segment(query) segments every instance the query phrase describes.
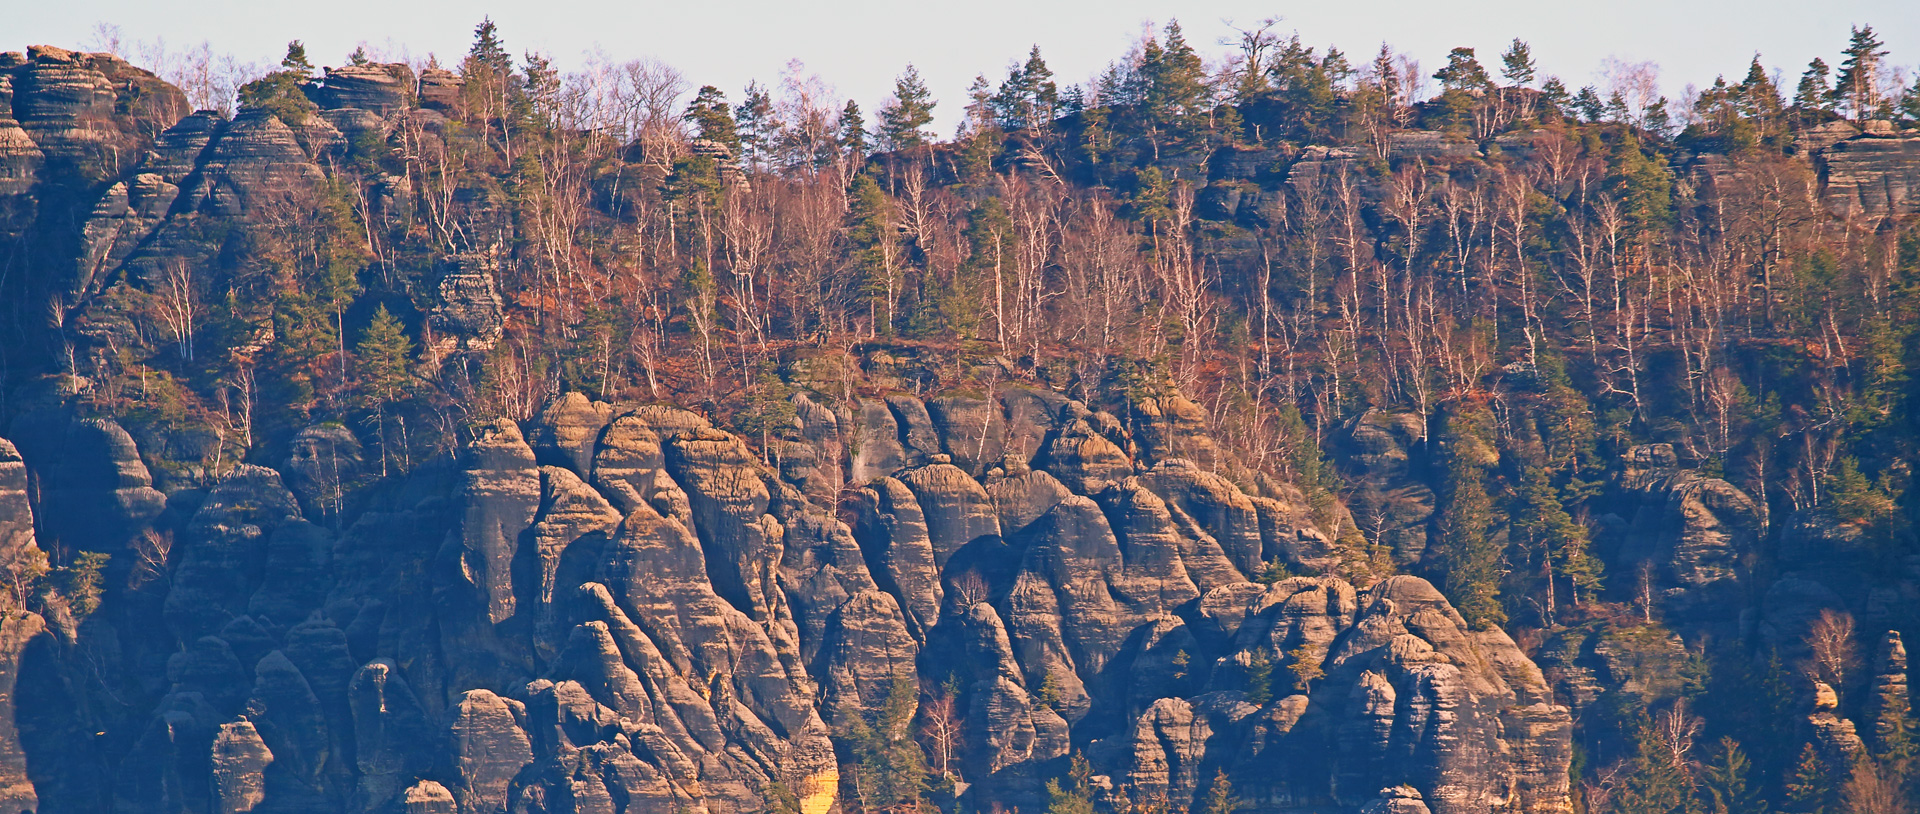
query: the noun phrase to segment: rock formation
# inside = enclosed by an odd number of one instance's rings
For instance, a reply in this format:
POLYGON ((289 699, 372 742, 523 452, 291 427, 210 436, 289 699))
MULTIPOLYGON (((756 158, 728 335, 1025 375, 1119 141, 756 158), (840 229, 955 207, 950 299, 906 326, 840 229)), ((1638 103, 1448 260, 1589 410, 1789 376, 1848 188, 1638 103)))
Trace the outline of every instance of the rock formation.
POLYGON ((1840 216, 1895 217, 1920 213, 1920 134, 1910 130, 1903 134, 1871 133, 1835 141, 1817 152, 1817 164, 1823 183, 1821 199, 1829 211, 1840 216))
MULTIPOLYGON (((976 798, 1038 806, 1041 784, 1083 731, 1098 774, 1135 792, 1192 802, 1218 766, 1236 773, 1250 798, 1361 807, 1390 787, 1445 814, 1478 810, 1508 795, 1538 811, 1566 809, 1570 719, 1547 695, 1541 674, 1499 632, 1472 631, 1426 582, 1401 576, 1361 589, 1333 576, 1249 583, 1268 557, 1310 569, 1320 533, 1301 511, 1174 456, 1143 469, 1125 450, 1194 450, 1198 429, 1161 424, 1147 444, 1077 403, 1010 386, 971 409, 996 416, 956 435, 952 403, 936 411, 908 396, 854 402, 817 437, 820 450, 846 449, 841 433, 864 433, 869 447, 845 465, 872 471, 835 515, 774 468, 734 437, 679 409, 602 404, 568 393, 524 424, 502 420, 480 427, 452 465, 423 467, 396 488, 333 503, 365 470, 315 465, 358 456, 349 438, 324 428, 299 433, 282 470, 231 466, 174 531, 171 586, 147 635, 186 643, 168 658, 163 700, 134 751, 107 757, 109 764, 207 766, 213 809, 521 811, 539 799, 593 811, 615 800, 748 812, 777 780, 822 810, 839 790, 832 734, 878 707, 897 678, 954 677, 963 748, 956 756, 976 798), (1006 452, 982 481, 943 450, 989 445, 1006 452), (1270 703, 1248 703, 1245 666, 1257 658, 1275 666, 1270 703), (1326 674, 1297 683, 1289 676, 1309 658, 1326 674)), ((171 800, 172 768, 114 792, 133 806, 171 800)), ((147 488, 138 474, 67 477, 75 496, 147 488)), ((45 743, 0 736, 0 768, 34 758, 45 743)), ((26 470, 16 455, 0 462, 17 504, 26 470)), ((155 523, 151 513, 131 512, 116 523, 155 523)), ((24 464, 63 460, 54 446, 24 464)), ((110 443, 90 460, 116 461, 110 443)))

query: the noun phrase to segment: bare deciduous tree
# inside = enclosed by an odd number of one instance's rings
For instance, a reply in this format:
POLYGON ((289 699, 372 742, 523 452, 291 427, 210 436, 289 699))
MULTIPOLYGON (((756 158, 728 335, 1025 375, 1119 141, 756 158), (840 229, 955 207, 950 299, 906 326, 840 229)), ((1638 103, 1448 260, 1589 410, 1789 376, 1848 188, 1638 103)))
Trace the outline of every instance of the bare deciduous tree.
POLYGON ((1810 672, 1819 680, 1826 682, 1838 691, 1843 691, 1845 683, 1860 663, 1855 638, 1855 621, 1849 613, 1824 608, 1806 633, 1805 642, 1810 652, 1810 672))

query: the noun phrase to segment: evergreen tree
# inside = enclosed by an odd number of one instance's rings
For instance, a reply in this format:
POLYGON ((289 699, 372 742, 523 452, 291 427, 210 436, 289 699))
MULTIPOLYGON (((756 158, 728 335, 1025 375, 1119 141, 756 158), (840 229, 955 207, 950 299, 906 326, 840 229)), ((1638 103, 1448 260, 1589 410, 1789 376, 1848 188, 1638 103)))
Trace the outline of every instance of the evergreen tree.
POLYGON ((857 103, 849 99, 837 120, 837 138, 840 148, 856 163, 864 160, 869 148, 863 115, 857 103))
POLYGON ((408 370, 412 347, 402 324, 383 304, 379 307, 356 347, 360 376, 360 387, 369 408, 382 409, 400 399, 406 391, 410 379, 408 370))
POLYGON ((289 41, 286 53, 281 62, 282 70, 269 73, 240 87, 236 92, 241 108, 266 109, 288 125, 302 125, 318 108, 306 96, 300 86, 309 79, 312 69, 301 40, 289 41))
MULTIPOLYGON (((1546 469, 1536 466, 1525 469, 1520 490, 1520 511, 1515 518, 1516 531, 1528 539, 1548 560, 1550 574, 1570 587, 1569 595, 1576 606, 1584 598, 1594 598, 1600 587, 1601 563, 1589 553, 1589 536, 1586 528, 1575 521, 1567 511, 1546 469)), ((1557 582, 1547 586, 1547 590, 1559 593, 1557 582)), ((1558 601, 1550 601, 1549 606, 1556 606, 1558 601)))
POLYGON ((1803 746, 1784 785, 1787 805, 1785 810, 1791 814, 1826 814, 1837 811, 1836 805, 1840 783, 1838 771, 1818 753, 1812 743, 1803 746))
POLYGON ((743 101, 736 107, 734 116, 739 143, 745 160, 756 169, 763 168, 771 161, 781 127, 771 94, 755 81, 745 88, 743 101))
POLYGON ((1164 47, 1151 39, 1145 44, 1139 73, 1143 82, 1141 107, 1156 161, 1163 146, 1186 144, 1204 129, 1211 107, 1203 61, 1185 40, 1177 20, 1168 23, 1163 32, 1166 41, 1164 47))
POLYGON ((1575 97, 1572 104, 1574 109, 1579 113, 1584 120, 1590 123, 1596 123, 1602 120, 1605 112, 1604 106, 1594 87, 1584 85, 1575 97))
POLYGON ((914 66, 909 64, 896 81, 893 97, 881 107, 878 134, 883 148, 895 151, 909 150, 927 143, 929 135, 924 128, 933 120, 932 111, 936 104, 914 66))
POLYGON ((1065 785, 1057 778, 1048 780, 1046 787, 1049 802, 1045 814, 1095 814, 1091 784, 1092 769, 1083 754, 1075 752, 1070 759, 1070 766, 1065 785))
POLYGON ((1232 783, 1224 770, 1217 770, 1204 802, 1200 810, 1200 814, 1232 814, 1240 805, 1241 801, 1233 793, 1232 783))
POLYGON ((1001 129, 1014 130, 1045 127, 1053 120, 1059 100, 1059 92, 1052 75, 1036 44, 1030 51, 1027 61, 1010 69, 1009 76, 1000 86, 992 101, 996 119, 1001 129))
POLYGON ((1564 113, 1568 110, 1573 98, 1570 91, 1559 77, 1549 77, 1542 85, 1542 100, 1545 108, 1564 113))
POLYGON ((1271 678, 1271 664, 1263 649, 1256 648, 1251 654, 1247 670, 1247 687, 1246 694, 1248 702, 1263 707, 1272 699, 1271 678))
POLYGON ((497 24, 487 17, 475 29, 475 38, 467 57, 467 64, 472 67, 485 70, 500 76, 510 75, 513 70, 512 60, 500 38, 497 24))
POLYGON ((287 51, 280 64, 283 70, 294 72, 303 78, 311 75, 313 67, 307 56, 305 47, 301 40, 294 40, 288 43, 287 51))
POLYGON ((859 762, 857 773, 843 773, 843 782, 856 781, 859 794, 852 799, 863 800, 868 811, 912 812, 918 810, 927 787, 928 775, 924 752, 911 735, 911 723, 917 707, 913 682, 907 670, 897 673, 882 706, 870 721, 858 723, 851 735, 855 755, 859 762))
POLYGON ((1741 83, 1733 88, 1731 94, 1736 112, 1746 120, 1756 141, 1778 149, 1783 146, 1786 130, 1785 103, 1776 84, 1761 63, 1757 53, 1750 62, 1749 68, 1741 83))
POLYGON ((1316 58, 1313 48, 1306 46, 1295 36, 1281 47, 1269 69, 1276 96, 1284 105, 1289 118, 1295 120, 1292 135, 1306 140, 1330 135, 1338 114, 1341 97, 1336 76, 1350 71, 1343 56, 1334 48, 1323 58, 1316 58))
POLYGON ((1830 103, 1832 91, 1828 81, 1830 69, 1822 59, 1814 58, 1799 80, 1793 100, 1793 106, 1803 124, 1811 124, 1819 122, 1821 114, 1831 110, 1830 103))
POLYGON ((1768 803, 1751 781, 1753 765, 1737 741, 1730 737, 1722 737, 1711 760, 1703 769, 1703 784, 1709 796, 1706 814, 1768 814, 1768 803))
POLYGON ((1324 677, 1324 654, 1319 647, 1304 643, 1287 652, 1289 669, 1294 678, 1294 688, 1303 693, 1310 690, 1312 682, 1324 677))
POLYGON ((380 434, 382 477, 386 476, 388 459, 384 417, 386 408, 403 397, 407 390, 410 378, 408 368, 412 348, 403 326, 382 304, 355 348, 360 375, 360 387, 365 405, 376 412, 375 422, 380 434))
POLYGON ((1483 465, 1479 457, 1486 454, 1487 444, 1479 413, 1462 410, 1448 419, 1444 444, 1447 462, 1446 481, 1449 487, 1440 517, 1440 549, 1444 572, 1443 585, 1461 615, 1478 630, 1501 625, 1507 620, 1498 596, 1503 566, 1501 549, 1491 535, 1493 519, 1492 502, 1485 488, 1483 465))
POLYGON ((1694 800, 1692 780, 1661 741, 1653 725, 1643 716, 1634 733, 1634 754, 1629 759, 1616 793, 1615 810, 1627 814, 1691 814, 1694 800))
POLYGON ((1830 98, 1846 105, 1856 120, 1862 121, 1880 116, 1884 112, 1879 90, 1882 62, 1888 53, 1870 25, 1852 28, 1851 36, 1835 87, 1830 92, 1830 98))
POLYGON ((1663 232, 1671 222, 1673 214, 1672 196, 1673 176, 1664 157, 1656 151, 1651 155, 1643 151, 1637 139, 1627 136, 1616 150, 1608 184, 1622 202, 1626 214, 1629 235, 1649 239, 1663 232))
POLYGON ((1920 125, 1920 76, 1917 76, 1913 84, 1903 91, 1896 108, 1899 116, 1909 125, 1920 125))
POLYGON ((849 196, 847 239, 853 267, 858 275, 860 293, 867 302, 874 333, 885 336, 892 336, 899 283, 895 261, 895 231, 891 218, 891 203, 876 181, 870 175, 862 174, 856 178, 849 196))
MULTIPOLYGON (((989 197, 973 209, 965 234, 970 250, 964 269, 972 279, 982 281, 982 285, 992 285, 996 306, 1001 303, 1008 264, 1012 262, 1017 239, 1012 220, 1003 202, 996 197, 989 197)), ((1005 326, 996 324, 996 341, 1005 344, 1005 326)), ((958 317, 965 319, 967 314, 942 314, 948 320, 958 317)), ((965 302, 954 302, 953 306, 972 309, 965 302)), ((995 314, 1002 312, 996 307, 995 314)))
POLYGON ((732 113, 722 90, 710 85, 700 88, 685 115, 685 119, 694 124, 697 129, 699 138, 720 143, 736 151, 742 146, 732 113))
POLYGON ((1536 74, 1536 67, 1530 51, 1530 46, 1525 41, 1515 38, 1509 48, 1502 56, 1502 74, 1513 87, 1526 87, 1534 81, 1536 74))
POLYGON ((1434 74, 1433 78, 1440 81, 1444 89, 1450 91, 1460 91, 1472 93, 1486 90, 1492 83, 1487 73, 1475 57, 1475 49, 1466 47, 1456 47, 1450 51, 1447 64, 1434 74))
POLYGON ((964 115, 957 136, 964 137, 985 133, 993 129, 997 122, 993 107, 993 93, 990 85, 983 73, 975 77, 967 91, 968 103, 964 110, 964 115))

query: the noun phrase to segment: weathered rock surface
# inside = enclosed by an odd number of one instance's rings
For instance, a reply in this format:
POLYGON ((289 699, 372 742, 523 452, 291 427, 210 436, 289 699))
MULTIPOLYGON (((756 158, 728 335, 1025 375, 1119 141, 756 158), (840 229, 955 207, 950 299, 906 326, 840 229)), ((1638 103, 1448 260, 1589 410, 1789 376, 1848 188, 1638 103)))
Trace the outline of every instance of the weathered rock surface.
POLYGON ((1817 153, 1816 165, 1823 182, 1821 201, 1834 215, 1847 216, 1895 217, 1920 213, 1920 136, 1909 131, 1903 135, 1867 135, 1843 139, 1826 146, 1817 153))
MULTIPOLYGON (((1158 406, 1144 444, 1110 415, 1050 394, 1009 387, 980 400, 926 403, 908 396, 800 403, 799 444, 814 454, 805 467, 770 466, 741 439, 682 409, 601 404, 577 393, 555 398, 532 420, 481 423, 458 456, 382 482, 343 428, 313 427, 296 434, 282 471, 240 464, 181 509, 169 581, 155 637, 176 643, 136 749, 107 759, 142 766, 116 795, 144 806, 166 800, 180 777, 212 771, 207 807, 224 810, 516 812, 546 809, 758 811, 768 783, 786 782, 813 812, 830 809, 840 781, 832 733, 873 714, 902 681, 918 697, 951 700, 955 764, 976 801, 1042 806, 1045 786, 1082 737, 1104 782, 1190 804, 1220 767, 1236 772, 1250 800, 1356 809, 1401 784, 1440 814, 1460 814, 1507 794, 1540 811, 1566 806, 1569 721, 1538 672, 1502 634, 1472 631, 1424 581, 1395 577, 1361 592, 1337 577, 1301 577, 1265 587, 1248 581, 1273 557, 1304 569, 1327 563, 1328 544, 1294 490, 1237 481, 1188 404, 1158 406), (1270 704, 1248 703, 1248 666, 1262 659, 1274 667, 1270 704), (1305 658, 1325 662, 1326 677, 1295 684, 1292 669, 1305 658), (1173 452, 1215 457, 1218 470, 1173 452)), ((121 489, 147 489, 135 443, 98 425, 74 425, 112 443, 91 454, 118 474, 72 475, 73 494, 106 506, 121 489)), ((31 745, 0 733, 0 773, 31 745)), ((0 459, 1 487, 26 470, 0 459)))
POLYGON ((463 255, 447 258, 437 288, 437 299, 428 319, 434 334, 428 345, 437 352, 490 350, 500 339, 504 330, 504 313, 501 297, 491 269, 491 260, 479 255, 463 255))
POLYGON ((1617 569, 1630 572, 1644 562, 1653 568, 1670 612, 1681 617, 1700 619, 1724 616, 1738 608, 1741 589, 1747 579, 1761 521, 1761 508, 1746 494, 1728 482, 1679 467, 1671 445, 1655 444, 1632 449, 1620 486, 1641 500, 1626 541, 1614 559, 1617 569))
POLYGON ((306 91, 321 108, 333 109, 348 108, 365 110, 384 116, 409 107, 415 94, 417 84, 412 69, 404 63, 368 63, 325 69, 322 79, 306 91))
POLYGON ((1432 586, 1414 577, 1392 577, 1362 592, 1335 578, 1296 578, 1273 584, 1253 597, 1209 683, 1216 691, 1187 700, 1161 699, 1141 718, 1127 739, 1101 744, 1116 772, 1133 786, 1183 802, 1207 790, 1200 766, 1224 767, 1237 778, 1236 792, 1266 804, 1290 806, 1327 798, 1352 807, 1366 806, 1383 786, 1407 784, 1426 805, 1436 812, 1480 812, 1510 799, 1526 811, 1571 811, 1565 768, 1571 758, 1572 718, 1567 708, 1553 704, 1544 677, 1502 633, 1472 631, 1432 586), (1258 660, 1272 665, 1272 686, 1259 688, 1276 698, 1263 707, 1245 702, 1250 664, 1258 660), (1294 665, 1309 658, 1326 672, 1323 678, 1298 683, 1294 665))

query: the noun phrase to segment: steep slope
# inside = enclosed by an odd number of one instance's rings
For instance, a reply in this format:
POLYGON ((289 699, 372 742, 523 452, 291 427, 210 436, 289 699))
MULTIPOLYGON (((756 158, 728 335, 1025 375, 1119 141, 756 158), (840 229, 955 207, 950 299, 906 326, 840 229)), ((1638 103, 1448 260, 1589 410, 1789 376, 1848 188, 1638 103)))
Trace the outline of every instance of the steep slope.
MULTIPOLYGON (((10 665, 86 699, 139 680, 126 662, 89 675, 76 658, 91 634, 178 644, 164 674, 113 718, 89 713, 87 701, 39 714, 106 731, 110 747, 80 761, 67 744, 7 738, 47 788, 80 786, 95 765, 115 776, 114 806, 359 812, 449 794, 460 811, 756 810, 773 782, 796 791, 806 811, 824 810, 843 787, 833 740, 880 706, 902 675, 928 700, 955 690, 963 735, 953 771, 978 804, 1042 806, 1039 784, 1076 750, 1086 750, 1113 795, 1191 802, 1217 767, 1244 778, 1241 794, 1275 808, 1327 804, 1356 808, 1384 788, 1410 786, 1437 812, 1474 812, 1506 800, 1532 811, 1567 811, 1570 721, 1530 662, 1499 631, 1473 632, 1425 581, 1397 576, 1361 589, 1338 577, 1298 577, 1263 586, 1248 577, 1270 558, 1302 568, 1299 541, 1319 536, 1304 508, 1243 490, 1185 459, 1126 456, 1138 444, 1110 417, 1048 392, 1007 386, 977 407, 996 415, 984 437, 943 432, 913 396, 809 405, 814 469, 786 479, 737 437, 674 407, 616 407, 569 393, 524 426, 504 420, 480 427, 458 456, 382 486, 351 523, 335 529, 324 506, 303 507, 280 471, 242 464, 203 493, 178 493, 165 516, 131 515, 124 522, 174 539, 158 616, 107 607, 74 639, 45 632, 36 619, 9 631, 10 665), (822 466, 849 474, 864 457, 839 454, 855 436, 902 450, 828 507, 801 490, 822 466), (1246 665, 1258 658, 1276 668, 1267 701, 1250 702, 1246 665), (949 450, 969 444, 1007 451, 963 470, 949 450), (1324 675, 1288 688, 1284 676, 1303 657, 1324 663, 1324 675), (26 646, 67 652, 65 657, 22 662, 26 646)), ((71 448, 37 461, 98 462, 101 476, 68 475, 71 492, 113 495, 112 447, 71 448)), ((78 801, 48 798, 39 811, 92 810, 78 801)))

